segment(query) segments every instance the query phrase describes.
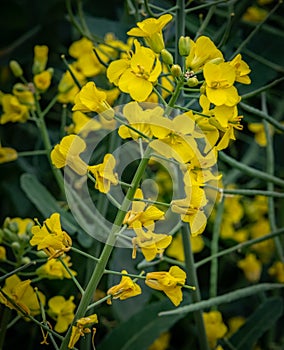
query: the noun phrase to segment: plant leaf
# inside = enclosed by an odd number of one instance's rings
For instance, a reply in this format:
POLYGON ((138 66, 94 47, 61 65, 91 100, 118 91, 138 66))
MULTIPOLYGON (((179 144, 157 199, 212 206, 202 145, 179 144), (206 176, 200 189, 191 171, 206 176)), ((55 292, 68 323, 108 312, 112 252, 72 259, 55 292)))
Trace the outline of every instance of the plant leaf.
POLYGON ((283 300, 278 297, 273 297, 268 299, 259 307, 255 311, 247 320, 245 324, 234 334, 230 337, 229 341, 235 348, 239 350, 243 350, 252 349, 257 341, 269 328, 273 327, 273 325, 283 313, 283 300))

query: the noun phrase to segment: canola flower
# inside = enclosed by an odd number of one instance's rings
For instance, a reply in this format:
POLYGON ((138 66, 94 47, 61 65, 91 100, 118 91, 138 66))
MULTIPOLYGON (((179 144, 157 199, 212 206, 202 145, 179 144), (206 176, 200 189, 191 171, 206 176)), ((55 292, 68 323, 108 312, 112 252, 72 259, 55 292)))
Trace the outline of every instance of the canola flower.
POLYGON ((108 289, 107 294, 107 295, 111 295, 111 299, 108 299, 107 302, 110 305, 112 303, 112 299, 117 299, 124 300, 138 295, 142 293, 141 288, 137 283, 133 281, 130 277, 126 276, 127 272, 126 270, 122 270, 120 274, 124 274, 121 279, 120 283, 108 289))
POLYGON ((50 317, 56 321, 56 323, 54 327, 54 330, 60 333, 61 333, 65 332, 72 321, 73 321, 74 317, 74 311, 76 306, 73 301, 75 297, 71 296, 67 301, 63 296, 55 296, 48 300, 48 308, 47 312, 50 317))
MULTIPOLYGON (((91 332, 90 327, 94 324, 98 323, 98 318, 96 314, 93 314, 86 317, 81 318, 75 322, 77 323, 73 327, 72 325, 72 330, 68 346, 69 349, 73 349, 73 348, 80 338, 87 334, 91 332)), ((95 335, 96 330, 94 327, 93 331, 95 335)))

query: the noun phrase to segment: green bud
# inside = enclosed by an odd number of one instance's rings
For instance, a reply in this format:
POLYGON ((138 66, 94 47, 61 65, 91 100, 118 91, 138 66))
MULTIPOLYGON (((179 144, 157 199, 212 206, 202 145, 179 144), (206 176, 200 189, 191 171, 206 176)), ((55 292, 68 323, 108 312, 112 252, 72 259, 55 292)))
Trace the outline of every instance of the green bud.
POLYGON ((225 61, 222 59, 224 58, 218 57, 216 58, 215 58, 209 61, 211 63, 217 64, 217 65, 225 61))
POLYGON ((24 265, 30 263, 31 261, 32 260, 28 257, 22 257, 21 259, 21 263, 24 265))
POLYGON ((23 76, 23 71, 21 67, 17 61, 13 60, 11 61, 10 61, 9 65, 11 70, 15 77, 19 77, 23 76))
POLYGON ((37 251, 36 254, 38 257, 39 258, 47 258, 48 256, 44 251, 40 250, 41 251, 37 251))
POLYGON ((167 49, 163 49, 161 52, 161 57, 163 62, 168 65, 172 65, 173 63, 173 56, 167 49))
POLYGON ((189 78, 187 82, 187 85, 190 87, 194 87, 198 85, 199 83, 198 79, 196 79, 198 78, 194 76, 194 77, 189 78))
POLYGON ((21 247, 19 243, 20 242, 12 242, 11 246, 13 250, 19 250, 21 247))
POLYGON ((181 65, 175 64, 173 66, 172 64, 171 71, 172 75, 175 77, 180 77, 182 74, 182 70, 180 66, 181 65))
POLYGON ((179 50, 179 54, 182 56, 188 56, 190 52, 190 37, 186 36, 187 37, 181 36, 179 39, 178 46, 179 50))

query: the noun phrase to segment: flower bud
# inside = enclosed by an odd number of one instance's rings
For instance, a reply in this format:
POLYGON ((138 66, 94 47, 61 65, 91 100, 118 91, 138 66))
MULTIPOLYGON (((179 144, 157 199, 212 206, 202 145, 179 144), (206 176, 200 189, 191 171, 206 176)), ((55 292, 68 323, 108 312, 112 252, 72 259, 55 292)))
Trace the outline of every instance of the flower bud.
POLYGON ((167 49, 163 49, 161 52, 161 57, 163 62, 168 65, 172 65, 173 63, 173 56, 167 49))
POLYGON ((21 263, 24 265, 30 263, 31 261, 31 259, 30 258, 26 256, 27 257, 22 257, 21 259, 21 263))
POLYGON ((194 87, 198 85, 199 83, 199 82, 196 76, 189 78, 187 82, 187 85, 190 87, 194 87))
POLYGON ((17 61, 13 60, 11 61, 10 61, 9 65, 11 70, 15 77, 21 77, 23 75, 23 71, 20 65, 17 61))
POLYGON ((172 64, 171 71, 172 75, 175 77, 180 77, 182 74, 182 70, 180 66, 181 65, 175 64, 173 66, 172 64))
POLYGON ((20 242, 12 242, 11 246, 13 250, 19 250, 21 247, 19 243, 20 242))
POLYGON ((217 64, 217 65, 225 61, 224 60, 224 59, 220 57, 216 57, 218 58, 215 58, 209 61, 210 63, 217 64))
POLYGON ((185 36, 181 36, 179 39, 178 46, 179 50, 179 54, 182 56, 188 56, 190 52, 190 38, 189 36, 183 37, 185 36))

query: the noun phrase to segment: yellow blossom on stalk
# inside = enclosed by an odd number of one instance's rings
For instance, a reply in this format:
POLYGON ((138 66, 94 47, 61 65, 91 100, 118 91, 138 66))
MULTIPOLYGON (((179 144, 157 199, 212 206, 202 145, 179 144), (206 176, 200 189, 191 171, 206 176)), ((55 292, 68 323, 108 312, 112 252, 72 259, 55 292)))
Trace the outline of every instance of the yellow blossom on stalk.
POLYGON ((86 148, 85 141, 78 136, 74 135, 70 135, 63 137, 60 143, 55 146, 50 155, 53 165, 57 168, 62 168, 67 166, 73 170, 73 171, 82 176, 86 174, 88 166, 80 157, 80 153, 82 153, 86 148))
POLYGON ((29 229, 34 225, 34 221, 33 220, 29 218, 25 218, 23 219, 19 217, 15 217, 9 220, 9 227, 12 223, 13 227, 15 224, 17 234, 21 236, 22 235, 26 234, 29 229))
MULTIPOLYGON (((72 330, 68 346, 69 349, 73 349, 73 348, 81 336, 83 336, 86 334, 91 332, 92 331, 88 328, 91 326, 96 323, 98 323, 98 319, 96 314, 93 314, 86 317, 81 318, 77 320, 75 326, 72 326, 72 330)), ((93 332, 95 333, 97 329, 93 328, 93 332)))
POLYGON ((4 246, 0 246, 0 262, 2 260, 6 260, 6 250, 4 246))
MULTIPOLYGON (((77 60, 76 62, 77 66, 82 74, 86 77, 94 77, 100 73, 104 70, 104 66, 100 62, 93 50, 98 48, 94 46, 92 41, 84 37, 72 43, 68 51, 70 55, 77 60)), ((103 55, 99 50, 99 56, 102 61, 107 61, 107 56, 103 55)))
POLYGON ((235 316, 228 319, 228 323, 229 329, 227 333, 226 332, 226 337, 229 338, 230 338, 232 334, 233 334, 244 324, 246 320, 245 317, 241 316, 235 316))
MULTIPOLYGON (((16 310, 20 314, 26 314, 34 316, 40 313, 40 305, 36 293, 30 284, 31 284, 31 280, 25 280, 23 281, 15 274, 6 279, 4 287, 0 290, 0 302, 7 306, 8 308, 16 310)), ((38 295, 43 306, 45 303, 45 296, 38 290, 38 295)))
POLYGON ((168 14, 164 14, 158 18, 147 18, 141 22, 137 22, 137 26, 131 29, 126 33, 129 35, 139 37, 143 37, 149 46, 154 52, 159 53, 165 48, 162 31, 165 26, 172 20, 172 15, 168 14))
POLYGON ((0 145, 0 164, 1 164, 13 161, 17 159, 18 157, 17 151, 15 149, 8 147, 1 147, 0 145))
POLYGON ((171 120, 164 117, 158 116, 153 116, 150 127, 153 134, 157 139, 150 142, 150 147, 160 154, 167 158, 173 158, 182 163, 186 163, 190 161, 194 156, 197 149, 197 145, 195 140, 193 136, 195 135, 195 125, 193 120, 186 115, 180 115, 171 120))
POLYGON ((157 255, 157 254, 162 255, 164 251, 170 244, 172 240, 172 236, 164 234, 160 234, 154 233, 151 228, 145 232, 142 228, 137 225, 137 227, 134 226, 134 230, 136 235, 132 240, 133 246, 132 258, 135 259, 136 255, 137 247, 141 248, 142 253, 147 261, 153 260, 157 255))
POLYGON ((177 266, 172 266, 168 272, 153 272, 147 273, 145 282, 147 286, 156 290, 163 291, 175 306, 178 306, 181 302, 183 298, 182 292, 182 288, 185 284, 186 277, 186 273, 181 269, 177 266))
POLYGON ((111 184, 112 185, 117 185, 118 183, 118 178, 117 173, 113 172, 116 164, 116 160, 112 154, 107 154, 104 156, 103 163, 91 166, 88 166, 88 170, 95 178, 96 179, 95 188, 99 190, 100 192, 105 193, 109 192, 111 184))
MULTIPOLYGON (((255 140, 258 145, 262 147, 265 147, 267 144, 267 140, 265 131, 263 123, 249 123, 248 125, 248 129, 255 134, 255 140)), ((269 132, 271 136, 273 135, 274 131, 273 127, 270 124, 269 127, 269 132)))
POLYGON ((23 123, 26 122, 29 116, 28 107, 25 105, 21 104, 17 97, 10 94, 2 94, 2 96, 0 96, 0 103, 2 104, 3 110, 4 113, 0 116, 0 124, 5 124, 8 122, 19 122, 23 123))
POLYGON ((171 205, 171 210, 176 213, 180 214, 181 220, 190 224, 191 235, 195 236, 202 233, 206 226, 207 222, 207 218, 203 210, 204 207, 207 203, 206 195, 204 190, 198 186, 186 186, 185 191, 186 197, 183 199, 172 200, 171 205))
POLYGON ((72 113, 72 119, 73 123, 69 125, 67 129, 68 133, 72 134, 72 133, 76 134, 80 134, 83 138, 86 138, 89 133, 95 131, 100 130, 102 127, 101 123, 94 119, 89 117, 85 114, 79 111, 76 111, 72 113))
POLYGON ((257 6, 251 6, 247 8, 245 13, 243 14, 242 19, 247 22, 252 22, 256 23, 261 22, 264 20, 267 15, 268 11, 257 6))
MULTIPOLYGON (((158 116, 163 117, 164 109, 158 106, 157 107, 144 109, 137 103, 137 102, 133 101, 126 104, 123 108, 123 116, 128 120, 130 127, 134 128, 140 132, 144 135, 150 138, 153 136, 150 125, 154 116, 158 116)), ((120 125, 118 132, 119 136, 124 139, 129 138, 136 140, 140 137, 142 137, 140 134, 125 125, 120 125)))
MULTIPOLYGON (((62 76, 58 85, 58 98, 57 98, 60 103, 74 103, 74 101, 75 97, 80 90, 69 71, 66 71, 62 76)), ((69 68, 80 84, 80 85, 84 85, 86 83, 86 79, 85 77, 80 70, 77 64, 77 62, 74 62, 69 65, 69 68)))
MULTIPOLYGON (((166 253, 167 255, 176 259, 182 262, 186 260, 185 259, 183 247, 182 235, 179 233, 175 235, 169 247, 167 248, 166 253)), ((203 238, 201 235, 195 236, 190 235, 190 240, 191 248, 193 253, 197 253, 202 251, 204 247, 204 243, 203 238)))
POLYGON ((234 67, 228 62, 223 62, 218 65, 210 62, 209 62, 204 65, 203 71, 206 84, 205 88, 207 97, 209 101, 217 106, 225 105, 229 106, 233 106, 240 102, 240 97, 237 90, 233 85, 235 81, 236 77, 236 71, 234 67))
POLYGON ((284 263, 281 261, 275 261, 272 266, 268 269, 268 274, 276 279, 276 281, 280 283, 284 283, 284 263))
POLYGON ((141 199, 137 201, 133 200, 131 210, 127 212, 124 219, 123 224, 127 224, 130 228, 134 226, 137 227, 143 227, 152 226, 156 220, 160 220, 164 219, 164 212, 158 209, 156 206, 152 205, 147 206, 147 204, 143 201, 144 197, 141 189, 137 189, 134 196, 135 199, 141 199))
POLYGON ((60 222, 60 213, 53 213, 50 218, 46 219, 43 224, 43 226, 36 225, 32 227, 32 232, 33 236, 30 241, 30 244, 33 246, 37 245, 37 250, 44 250, 49 257, 49 259, 58 257, 62 255, 66 252, 70 250, 72 243, 70 236, 66 232, 62 230, 60 222))
MULTIPOLYGON (((54 279, 65 279, 63 278, 71 279, 71 277, 69 273, 68 273, 66 269, 60 261, 55 259, 51 259, 37 269, 36 270, 37 275, 41 277, 41 278, 54 279)), ((70 261, 72 259, 68 256, 64 256, 62 259, 65 264, 69 267, 73 266, 72 265, 70 261)), ((70 269, 71 273, 75 276, 78 274, 74 271, 70 269)))
POLYGON ((75 297, 71 296, 67 301, 63 296, 56 296, 49 299, 48 304, 49 309, 47 311, 48 315, 57 322, 56 323, 54 327, 55 332, 61 333, 65 332, 68 328, 68 327, 73 320, 74 318, 74 311, 76 306, 73 301, 75 297))
POLYGON ((239 261, 238 260, 237 266, 241 269, 242 269, 246 278, 249 282, 255 283, 259 281, 261 275, 262 269, 262 263, 258 260, 254 254, 250 253, 245 257, 245 258, 239 261))
POLYGON ((241 54, 239 54, 233 58, 234 59, 229 62, 235 69, 236 74, 236 78, 235 81, 244 84, 250 84, 251 82, 251 80, 248 75, 251 71, 248 65, 245 61, 242 60, 242 58, 241 54))
POLYGON ((205 36, 200 36, 196 41, 190 40, 190 52, 186 59, 186 67, 191 70, 195 71, 195 72, 199 70, 203 67, 205 63, 216 60, 220 62, 224 61, 222 52, 218 49, 210 38, 205 36))
POLYGON ((45 45, 36 45, 34 48, 34 57, 33 66, 32 68, 33 74, 38 74, 44 71, 45 70, 48 58, 48 52, 49 50, 47 46, 45 45))
POLYGON ((42 72, 35 75, 34 74, 33 80, 36 87, 40 92, 42 92, 46 91, 49 87, 51 83, 52 75, 52 71, 50 70, 46 70, 42 72))
POLYGON ((75 104, 72 109, 72 111, 80 111, 85 113, 90 112, 95 112, 103 116, 105 119, 110 120, 114 117, 114 112, 113 110, 106 100, 107 96, 105 92, 98 89, 94 82, 89 82, 83 86, 79 93, 75 97, 75 104))
POLYGON ((130 54, 127 58, 124 58, 111 62, 107 70, 107 77, 111 83, 114 83, 122 91, 130 94, 131 98, 139 102, 145 101, 149 96, 153 90, 153 86, 156 82, 162 70, 161 62, 157 58, 154 52, 148 48, 142 47, 138 41, 134 39, 135 53, 130 54))
MULTIPOLYGON (((112 299, 108 299, 106 303, 111 304, 111 300, 114 299, 118 299, 123 300, 133 297, 142 293, 140 286, 131 279, 130 277, 126 276, 122 276, 121 280, 119 284, 112 287, 107 291, 107 295, 111 295, 112 299)), ((129 273, 125 270, 120 271, 123 275, 129 273)))
POLYGON ((20 103, 27 106, 30 109, 35 109, 35 97, 30 87, 24 84, 20 83, 15 83, 12 90, 13 95, 16 96, 20 103))
POLYGON ((204 312, 203 315, 204 324, 206 333, 208 340, 209 345, 211 349, 215 349, 215 348, 217 344, 217 340, 220 339, 224 337, 227 331, 227 327, 226 326, 223 322, 222 315, 219 311, 212 311, 208 312, 204 312))

